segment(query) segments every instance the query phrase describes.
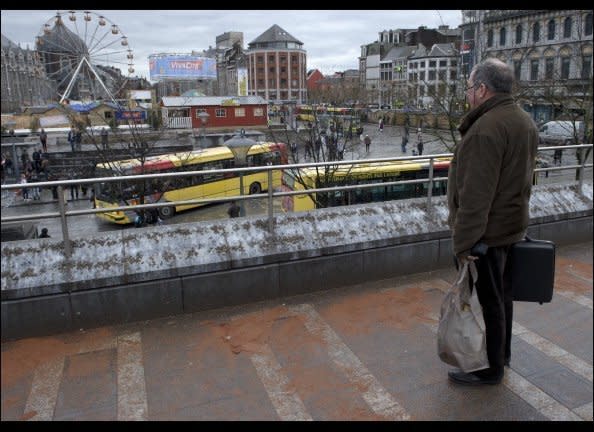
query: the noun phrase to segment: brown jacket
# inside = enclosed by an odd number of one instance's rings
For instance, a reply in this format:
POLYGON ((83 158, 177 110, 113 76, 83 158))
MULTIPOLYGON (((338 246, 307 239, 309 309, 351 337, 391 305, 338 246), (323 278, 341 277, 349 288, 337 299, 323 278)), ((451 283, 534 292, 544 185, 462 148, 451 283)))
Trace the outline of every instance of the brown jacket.
POLYGON ((459 128, 462 138, 454 153, 449 171, 447 196, 449 209, 448 222, 452 232, 454 254, 468 253, 474 244, 481 240, 489 246, 509 245, 522 239, 529 223, 529 201, 538 143, 538 130, 529 115, 514 102, 510 95, 496 95, 468 113, 459 128))

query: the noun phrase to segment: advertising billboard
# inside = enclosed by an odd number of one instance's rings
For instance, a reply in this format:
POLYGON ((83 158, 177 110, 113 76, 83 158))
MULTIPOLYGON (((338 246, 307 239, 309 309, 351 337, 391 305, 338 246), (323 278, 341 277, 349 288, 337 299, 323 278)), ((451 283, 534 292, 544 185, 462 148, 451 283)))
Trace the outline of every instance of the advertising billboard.
POLYGON ((216 60, 212 58, 203 57, 191 55, 182 55, 176 54, 166 55, 161 54, 149 56, 149 67, 150 79, 154 81, 165 79, 217 79, 216 68, 216 60))
POLYGON ((116 111, 116 120, 120 121, 127 120, 132 120, 137 121, 146 120, 146 111, 136 111, 127 110, 123 111, 116 111))

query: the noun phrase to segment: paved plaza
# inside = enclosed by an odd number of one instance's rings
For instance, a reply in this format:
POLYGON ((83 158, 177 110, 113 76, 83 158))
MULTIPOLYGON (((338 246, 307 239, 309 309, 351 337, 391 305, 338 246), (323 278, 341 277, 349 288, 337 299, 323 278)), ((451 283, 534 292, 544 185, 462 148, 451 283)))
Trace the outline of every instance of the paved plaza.
POLYGON ((17 420, 316 420, 471 420, 506 421, 593 420, 592 363, 593 359, 592 268, 592 240, 580 244, 558 247, 554 298, 550 304, 515 303, 511 367, 507 368, 502 385, 472 388, 455 386, 447 381, 448 366, 438 359, 435 335, 440 302, 455 276, 453 269, 361 284, 324 292, 223 309, 2 343, 2 421, 17 420))

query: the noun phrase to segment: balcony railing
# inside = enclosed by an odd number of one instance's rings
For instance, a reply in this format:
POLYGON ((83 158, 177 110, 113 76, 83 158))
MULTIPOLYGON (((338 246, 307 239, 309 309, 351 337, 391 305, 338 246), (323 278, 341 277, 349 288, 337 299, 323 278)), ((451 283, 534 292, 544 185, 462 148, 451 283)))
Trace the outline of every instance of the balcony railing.
MULTIPOLYGON (((358 160, 263 166, 254 167, 170 173, 135 175, 120 177, 108 177, 40 182, 32 183, 28 187, 50 188, 57 185, 59 212, 33 213, 7 217, 1 216, 0 223, 39 220, 59 217, 61 221, 63 239, 65 243, 65 252, 68 257, 71 251, 71 244, 69 238, 68 217, 117 211, 157 208, 190 204, 200 204, 223 203, 233 200, 238 201, 267 198, 268 210, 268 229, 272 232, 274 225, 273 202, 274 198, 314 193, 336 191, 355 190, 399 184, 413 184, 429 182, 428 188, 427 205, 428 211, 432 210, 432 197, 433 181, 447 181, 447 177, 434 177, 433 172, 434 159, 453 156, 451 153, 440 154, 358 160), (311 167, 336 167, 340 165, 347 165, 351 166, 364 163, 419 160, 418 159, 430 160, 429 176, 425 178, 387 182, 380 182, 293 191, 274 191, 272 187, 265 193, 246 195, 227 196, 222 198, 199 199, 179 201, 173 201, 125 206, 66 211, 64 195, 64 187, 72 185, 115 182, 151 179, 172 178, 203 174, 232 173, 236 174, 267 171, 268 175, 268 184, 273 184, 272 177, 273 171, 278 169, 287 170, 311 167)), ((542 166, 535 169, 535 173, 544 173, 565 170, 576 170, 578 177, 578 188, 581 192, 586 168, 592 168, 593 163, 586 163, 586 158, 582 158, 582 162, 578 164, 555 166, 542 166)), ((580 144, 543 147, 538 148, 539 153, 550 152, 558 149, 563 150, 575 149, 584 154, 587 149, 592 149, 593 144, 580 144)), ((1 186, 2 195, 5 196, 6 191, 17 191, 23 188, 23 184, 6 184, 1 186)))

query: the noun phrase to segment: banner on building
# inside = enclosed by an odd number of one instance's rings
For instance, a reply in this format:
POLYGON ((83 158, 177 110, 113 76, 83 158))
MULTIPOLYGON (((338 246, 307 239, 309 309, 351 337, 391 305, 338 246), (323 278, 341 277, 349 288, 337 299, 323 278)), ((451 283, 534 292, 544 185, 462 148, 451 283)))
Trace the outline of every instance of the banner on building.
POLYGON ((248 94, 248 76, 247 69, 245 68, 238 68, 237 72, 238 92, 238 96, 247 96, 248 94))
POLYGON ((177 55, 173 54, 169 55, 158 54, 149 56, 149 67, 150 79, 156 81, 164 79, 217 79, 216 68, 216 59, 190 55, 177 55))
POLYGON ((120 121, 125 120, 143 121, 146 120, 146 111, 132 111, 126 110, 124 111, 116 111, 116 120, 120 121))

